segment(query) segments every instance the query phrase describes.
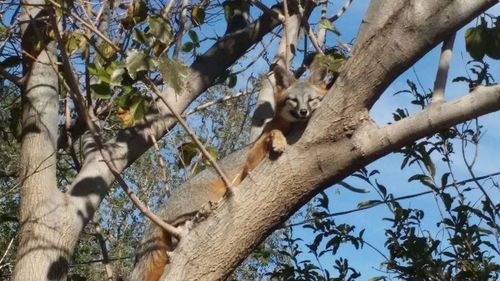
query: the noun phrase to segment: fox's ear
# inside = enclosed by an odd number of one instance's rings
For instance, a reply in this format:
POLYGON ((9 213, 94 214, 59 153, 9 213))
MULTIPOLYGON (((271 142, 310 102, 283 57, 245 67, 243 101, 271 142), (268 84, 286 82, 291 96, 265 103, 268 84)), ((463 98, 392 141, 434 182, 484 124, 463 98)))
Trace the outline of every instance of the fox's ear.
POLYGON ((327 68, 323 66, 317 66, 313 65, 311 68, 311 72, 307 80, 312 84, 318 87, 325 88, 327 87, 327 81, 325 80, 328 72, 327 68))
POLYGON ((286 89, 296 82, 295 78, 288 70, 277 64, 273 67, 273 69, 276 81, 276 85, 279 90, 286 89))

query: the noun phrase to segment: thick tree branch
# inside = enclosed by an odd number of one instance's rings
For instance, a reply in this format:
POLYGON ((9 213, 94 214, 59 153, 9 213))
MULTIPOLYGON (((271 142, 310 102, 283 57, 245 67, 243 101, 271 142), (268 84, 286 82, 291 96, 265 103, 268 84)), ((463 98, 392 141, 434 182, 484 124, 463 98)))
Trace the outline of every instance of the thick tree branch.
MULTIPOLYGON (((179 246, 171 257, 172 261, 164 275, 165 280, 221 279, 226 277, 274 227, 282 222, 318 192, 360 168, 405 144, 464 120, 499 109, 498 87, 481 89, 463 99, 430 107, 417 116, 412 123, 399 123, 379 130, 371 120, 367 112, 389 84, 402 72, 432 48, 475 16, 497 2, 488 0, 470 2, 460 0, 447 2, 427 2, 416 5, 396 5, 392 7, 385 7, 388 17, 374 28, 368 27, 360 43, 356 44, 353 55, 343 68, 343 72, 328 94, 299 141, 274 162, 265 161, 256 169, 207 221, 203 222, 192 232, 182 239, 179 246), (423 121, 438 115, 442 110, 448 113, 423 126, 423 121), (399 135, 394 128, 412 128, 413 124, 417 129, 399 135), (460 111, 456 109, 467 104, 474 104, 460 111)), ((181 208, 182 203, 172 196, 169 210, 181 208)), ((382 3, 376 0, 372 7, 382 3)), ((187 184, 185 193, 189 193, 187 184)))
POLYGON ((341 74, 343 82, 349 84, 353 83, 359 85, 355 97, 351 94, 346 102, 363 110, 371 108, 389 84, 401 73, 412 65, 428 51, 475 17, 499 1, 493 0, 469 1, 468 0, 424 2, 414 6, 406 1, 396 1, 373 0, 363 22, 351 59, 344 66, 345 71, 341 74), (348 73, 354 69, 366 69, 355 77, 348 73), (380 53, 384 57, 372 55, 380 53), (386 52, 381 53, 380 49, 386 49, 386 52), (346 76, 351 77, 345 81, 346 76))
POLYGON ((436 76, 434 87, 432 95, 432 103, 444 101, 444 93, 446 85, 448 74, 449 66, 451 62, 451 58, 456 34, 454 33, 448 38, 444 41, 442 46, 441 53, 438 66, 438 70, 436 76))
MULTIPOLYGON (((263 14, 259 19, 245 28, 222 38, 204 54, 198 57, 191 66, 191 70, 186 80, 187 81, 185 89, 182 93, 177 93, 170 87, 161 93, 162 97, 172 105, 173 109, 178 112, 184 111, 194 99, 214 83, 217 77, 221 74, 250 48, 254 44, 279 24, 278 20, 267 14, 263 14)), ((109 141, 106 148, 113 157, 113 163, 118 171, 122 171, 133 162, 150 147, 149 137, 152 133, 157 140, 176 124, 176 120, 164 106, 159 106, 161 110, 158 114, 147 116, 146 121, 133 128, 126 129, 119 132, 115 138, 109 141)), ((86 221, 91 218, 93 212, 105 195, 114 178, 111 172, 103 161, 98 151, 94 150, 89 150, 80 172, 70 188, 69 193, 75 201, 76 208, 86 221)), ((274 8, 279 10, 279 6, 274 8)))
MULTIPOLYGON (((337 182, 367 164, 395 150, 420 138, 447 128, 452 125, 500 109, 500 86, 479 87, 473 92, 457 100, 430 107, 423 111, 379 130, 371 120, 365 119, 353 133, 352 137, 340 140, 329 140, 327 131, 321 135, 316 134, 321 122, 315 117, 301 139, 281 157, 273 162, 267 161, 257 168, 234 192, 233 196, 227 199, 213 215, 199 225, 188 235, 182 239, 177 249, 171 257, 172 261, 163 280, 195 280, 199 279, 216 280, 225 278, 250 252, 269 233, 321 190, 337 182)), ((320 111, 329 111, 324 107, 320 111)))

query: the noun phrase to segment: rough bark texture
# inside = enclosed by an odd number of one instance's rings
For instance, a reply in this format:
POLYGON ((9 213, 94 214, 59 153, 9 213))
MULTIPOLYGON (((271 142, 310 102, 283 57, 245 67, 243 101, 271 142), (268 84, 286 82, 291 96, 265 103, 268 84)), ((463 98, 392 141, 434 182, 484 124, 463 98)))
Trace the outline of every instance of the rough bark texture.
MULTIPOLYGON (((47 11, 39 7, 25 6, 22 12, 22 18, 26 20, 23 30, 24 50, 37 60, 32 60, 28 56, 24 58, 25 68, 29 70, 29 78, 23 90, 22 102, 23 102, 20 192, 21 199, 20 203, 19 220, 21 225, 19 247, 13 280, 40 280, 44 279, 57 280, 64 279, 68 268, 71 249, 74 245, 68 244, 66 238, 76 234, 69 231, 66 216, 67 205, 62 194, 57 190, 56 173, 56 145, 58 126, 58 75, 52 64, 57 61, 54 42, 45 42, 45 48, 38 53, 32 47, 40 37, 35 36, 34 26, 38 26, 39 35, 47 30, 42 21, 37 20, 43 15, 47 15, 47 11)), ((31 1, 30 4, 43 4, 45 1, 31 1)))
MULTIPOLYGON (((500 108, 498 86, 485 89, 478 89, 477 93, 455 101, 432 107, 412 117, 380 130, 370 119, 368 111, 386 88, 398 75, 450 34, 495 3, 497 1, 463 1, 426 2, 412 1, 382 9, 386 16, 373 27, 365 20, 363 40, 355 46, 353 55, 344 67, 341 75, 299 141, 275 162, 263 162, 221 206, 216 212, 182 239, 178 247, 171 256, 171 262, 162 280, 223 280, 274 228, 285 220, 307 201, 320 191, 347 176, 361 167, 406 144, 451 125, 500 108)), ((384 1, 374 1, 370 7, 379 10, 384 1)))
MULTIPOLYGON (((282 222, 319 191, 341 179, 362 166, 409 142, 453 124, 500 108, 499 86, 478 89, 476 93, 456 101, 434 106, 423 112, 380 130, 370 120, 368 111, 384 90, 398 75, 450 34, 497 2, 492 0, 420 1, 399 1, 392 6, 384 5, 384 0, 376 0, 371 4, 352 57, 345 66, 341 75, 299 141, 275 162, 263 162, 219 208, 185 237, 172 255, 172 262, 164 280, 219 280, 225 278, 277 224, 282 222)), ((14 280, 65 280, 69 261, 80 233, 99 205, 114 178, 91 142, 87 142, 83 167, 67 193, 61 193, 57 188, 55 166, 56 158, 58 86, 57 75, 51 63, 55 62, 53 42, 46 42, 46 48, 34 56, 38 59, 24 64, 31 72, 23 94, 22 178, 20 213, 21 231, 14 280)), ((265 14, 242 31, 223 38, 192 64, 186 91, 177 96, 170 88, 162 94, 178 112, 182 111, 255 43, 280 23, 271 16, 265 14)), ((176 122, 163 107, 158 114, 149 116, 147 121, 134 128, 121 131, 106 147, 113 156, 114 165, 122 170, 132 163, 150 146, 146 132, 154 134, 159 140, 176 122)), ((188 182, 183 196, 172 197, 165 212, 182 213, 186 200, 190 200, 188 182)), ((25 0, 24 19, 36 18, 43 9, 44 0, 25 0)), ((29 28, 23 28, 24 43, 29 43, 29 28)), ((243 162, 244 153, 240 152, 239 161, 243 162)))

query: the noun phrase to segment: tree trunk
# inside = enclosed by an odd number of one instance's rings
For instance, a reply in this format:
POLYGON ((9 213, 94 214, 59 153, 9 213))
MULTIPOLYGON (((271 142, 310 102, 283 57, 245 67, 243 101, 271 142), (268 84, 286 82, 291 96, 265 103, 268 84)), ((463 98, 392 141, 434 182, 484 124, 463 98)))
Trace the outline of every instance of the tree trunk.
POLYGON ((56 164, 57 158, 56 143, 58 132, 58 77, 56 67, 55 42, 47 41, 48 26, 44 18, 51 12, 40 6, 29 6, 34 4, 43 5, 46 1, 25 1, 23 6, 22 13, 23 50, 28 54, 23 58, 25 71, 29 76, 22 93, 22 103, 23 107, 22 126, 20 193, 21 197, 19 210, 20 232, 20 237, 13 280, 61 280, 65 278, 73 245, 67 244, 68 238, 76 234, 69 231, 67 205, 61 192, 57 189, 56 172, 56 164), (38 50, 33 46, 43 46, 43 50, 38 50))

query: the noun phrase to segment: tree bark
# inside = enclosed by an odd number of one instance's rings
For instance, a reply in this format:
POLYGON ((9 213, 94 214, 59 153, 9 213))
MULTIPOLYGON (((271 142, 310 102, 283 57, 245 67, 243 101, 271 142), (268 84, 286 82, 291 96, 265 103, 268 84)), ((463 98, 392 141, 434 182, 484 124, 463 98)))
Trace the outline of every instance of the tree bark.
MULTIPOLYGON (((370 119, 369 110, 387 87, 395 78, 450 34, 497 2, 495 1, 455 1, 425 2, 413 1, 391 7, 379 7, 385 2, 376 0, 371 4, 370 9, 383 10, 386 16, 372 27, 366 20, 360 33, 364 34, 361 41, 355 45, 353 55, 342 69, 341 74, 299 140, 274 162, 264 161, 221 205, 212 215, 181 240, 175 251, 170 255, 171 261, 161 280, 220 280, 226 278, 236 267, 274 228, 285 220, 321 190, 341 180, 356 170, 393 151, 420 138, 463 121, 500 109, 500 87, 479 88, 475 92, 460 99, 431 107, 409 118, 380 129, 370 119)), ((183 206, 171 197, 168 206, 183 206)), ((373 11, 369 11, 368 15, 374 15, 373 11)), ((189 183, 183 187, 190 189, 189 183)))
POLYGON ((28 55, 23 58, 26 71, 29 77, 22 93, 22 103, 23 107, 22 126, 20 193, 19 219, 20 223, 20 237, 13 280, 61 280, 65 278, 69 262, 72 245, 67 243, 67 237, 76 235, 68 229, 67 203, 62 193, 57 189, 56 172, 56 144, 58 132, 58 78, 57 71, 54 66, 57 59, 55 55, 55 42, 45 40, 49 28, 44 19, 51 12, 43 7, 44 1, 24 1, 21 17, 24 23, 22 27, 23 37, 23 48, 28 55), (40 42, 43 47, 40 51, 35 48, 40 42))
MULTIPOLYGON (((22 160, 20 219, 21 226, 19 247, 13 280, 65 280, 73 251, 83 228, 92 217, 114 180, 113 176, 90 138, 86 138, 84 150, 85 159, 82 168, 66 193, 58 191, 56 179, 56 156, 58 120, 58 74, 56 69, 55 42, 50 42, 48 16, 53 16, 50 9, 43 0, 26 0, 22 3, 22 42, 23 50, 30 55, 24 57, 24 68, 29 75, 23 95, 23 123, 22 160), (43 51, 36 50, 36 40, 42 41, 43 51)), ((175 93, 170 87, 162 94, 174 107, 178 112, 182 112, 193 100, 214 83, 219 76, 254 44, 278 25, 279 21, 270 15, 265 14, 241 31, 222 38, 192 64, 186 89, 183 93, 175 93)), ((106 148, 113 157, 114 165, 122 172, 150 147, 149 139, 151 133, 158 139, 176 124, 175 118, 164 109, 160 102, 160 113, 147 116, 147 121, 133 128, 123 130, 113 139, 108 142, 106 148)))

